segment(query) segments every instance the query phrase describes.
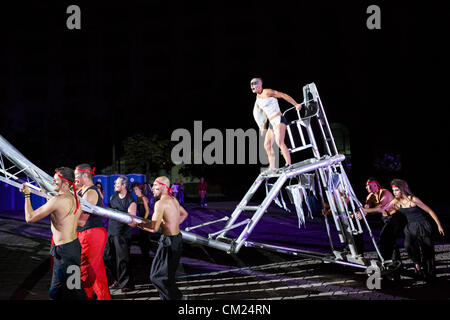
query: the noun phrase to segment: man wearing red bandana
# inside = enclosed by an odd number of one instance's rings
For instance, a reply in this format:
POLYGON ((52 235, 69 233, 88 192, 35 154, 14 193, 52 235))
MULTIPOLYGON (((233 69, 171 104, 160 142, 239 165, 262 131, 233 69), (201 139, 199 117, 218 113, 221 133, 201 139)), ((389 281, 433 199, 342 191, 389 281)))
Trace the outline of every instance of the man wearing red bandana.
POLYGON ((396 213, 396 210, 384 210, 382 209, 394 199, 394 197, 390 191, 381 187, 381 186, 377 180, 373 178, 369 178, 366 183, 366 189, 369 194, 368 194, 364 208, 365 214, 381 213, 382 215, 383 226, 380 235, 380 239, 379 241, 381 254, 385 260, 390 260, 401 261, 399 248, 395 239, 403 237, 403 228, 405 225, 405 218, 400 214, 396 213))
POLYGON ((186 211, 172 195, 172 191, 170 187, 170 182, 168 178, 163 176, 157 178, 154 182, 152 190, 155 198, 160 198, 155 204, 154 212, 150 223, 137 225, 142 229, 153 233, 158 232, 160 228, 162 234, 159 240, 158 247, 152 263, 150 275, 151 282, 154 284, 158 291, 162 300, 179 300, 184 297, 176 285, 175 273, 180 260, 182 248, 182 237, 179 226, 186 218, 188 214, 186 211))
POLYGON ((47 203, 35 210, 32 207, 30 199, 30 192, 29 188, 25 183, 20 191, 24 193, 25 199, 25 218, 27 222, 36 222, 50 215, 51 221, 51 228, 54 244, 51 248, 50 252, 54 259, 53 273, 49 293, 51 299, 59 300, 66 299, 86 299, 86 295, 81 286, 69 287, 69 279, 73 274, 73 266, 80 267, 81 253, 81 246, 76 233, 76 228, 81 212, 79 209, 79 201, 76 195, 72 195, 70 191, 71 186, 74 186, 74 173, 71 168, 62 167, 55 170, 54 178, 52 183, 55 191, 58 195, 50 199, 47 203))
MULTIPOLYGON (((107 237, 107 232, 104 227, 102 217, 83 212, 78 222, 77 234, 82 247, 81 256, 81 279, 84 288, 89 299, 93 299, 93 292, 95 292, 98 300, 111 300, 103 257, 103 253, 106 245, 107 237)), ((102 207, 103 203, 102 198, 93 182, 94 169, 88 164, 81 164, 75 167, 75 182, 78 193, 78 195, 91 204, 102 207)))

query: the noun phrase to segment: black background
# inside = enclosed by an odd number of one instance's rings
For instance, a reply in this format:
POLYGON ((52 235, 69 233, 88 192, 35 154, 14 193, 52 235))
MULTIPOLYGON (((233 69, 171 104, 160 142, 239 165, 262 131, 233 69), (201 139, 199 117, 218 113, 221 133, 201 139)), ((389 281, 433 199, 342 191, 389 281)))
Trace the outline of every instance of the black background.
MULTIPOLYGON (((19 1, 1 8, 0 87, 0 133, 31 161, 48 172, 59 166, 74 166, 81 162, 90 162, 101 168, 111 164, 113 143, 119 146, 125 137, 138 133, 148 135, 156 133, 169 139, 173 130, 183 127, 193 132, 194 120, 203 120, 203 129, 256 128, 252 113, 254 97, 249 88, 249 80, 255 76, 264 77, 266 87, 282 91, 301 101, 301 87, 310 81, 317 84, 329 121, 345 124, 350 130, 352 165, 351 179, 355 189, 364 194, 363 184, 366 178, 377 173, 373 167, 373 159, 380 152, 396 152, 402 155, 402 171, 382 176, 384 185, 393 177, 405 178, 418 197, 445 201, 448 180, 448 78, 450 53, 448 44, 450 9, 440 2, 412 3, 405 1, 184 1, 130 1, 123 2, 89 1, 19 1), (66 7, 75 3, 81 7, 81 30, 68 30, 66 7), (366 7, 376 3, 381 9, 381 30, 368 30, 366 7)), ((246 189, 258 174, 259 166, 223 166, 222 173, 208 179, 213 182, 234 183, 237 189, 246 189)), ((290 105, 280 100, 280 106, 284 111, 290 105)))

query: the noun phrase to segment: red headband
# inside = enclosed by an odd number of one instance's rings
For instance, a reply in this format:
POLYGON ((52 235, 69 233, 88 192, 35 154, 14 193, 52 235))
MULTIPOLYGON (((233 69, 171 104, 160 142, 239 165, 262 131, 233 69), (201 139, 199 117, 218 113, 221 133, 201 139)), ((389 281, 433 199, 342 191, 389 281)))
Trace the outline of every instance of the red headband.
POLYGON ((84 169, 76 168, 75 170, 81 171, 84 172, 92 173, 94 177, 95 175, 95 169, 97 168, 93 167, 92 170, 92 171, 84 169))
POLYGON ((381 186, 378 181, 374 180, 367 180, 366 185, 368 185, 370 183, 374 183, 379 187, 381 188, 381 186))
POLYGON ((161 185, 165 186, 168 190, 171 196, 173 193, 172 189, 165 184, 157 180, 154 181, 161 185))
POLYGON ((57 176, 58 176, 63 180, 69 183, 70 184, 72 184, 74 193, 75 201, 76 199, 77 207, 75 211, 74 210, 74 215, 75 215, 80 206, 80 201, 78 199, 76 192, 76 190, 74 182, 68 180, 63 177, 57 172, 56 171, 57 176))

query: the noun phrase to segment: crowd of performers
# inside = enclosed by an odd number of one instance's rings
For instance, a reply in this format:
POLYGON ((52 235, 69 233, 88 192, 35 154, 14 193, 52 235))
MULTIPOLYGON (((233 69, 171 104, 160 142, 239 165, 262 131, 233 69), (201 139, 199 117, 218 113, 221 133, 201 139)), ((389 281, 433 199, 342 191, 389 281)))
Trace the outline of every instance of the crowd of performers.
MULTIPOLYGON (((150 280, 157 289, 161 299, 185 299, 176 284, 175 275, 182 251, 182 236, 180 232, 180 225, 189 215, 173 195, 169 179, 163 176, 154 180, 152 191, 155 198, 154 211, 149 222, 126 224, 110 219, 107 231, 100 216, 83 212, 80 207, 79 197, 94 205, 103 206, 103 195, 93 182, 94 171, 89 164, 79 164, 74 170, 66 167, 56 168, 53 180, 53 186, 57 196, 53 197, 45 204, 34 210, 31 204, 30 189, 24 184, 22 191, 25 197, 25 217, 27 222, 36 222, 47 216, 51 217, 52 244, 50 252, 53 257, 53 272, 49 294, 52 299, 86 299, 111 300, 110 289, 117 288, 124 292, 134 291, 134 281, 130 266, 130 251, 132 228, 137 227, 142 230, 140 237, 141 250, 148 252, 149 248, 141 240, 147 237, 148 233, 161 233, 158 243, 158 247, 150 267, 150 280), (79 266, 82 286, 74 288, 68 286, 68 279, 73 266, 79 266)), ((426 218, 428 213, 436 224, 440 234, 444 235, 444 230, 436 214, 416 196, 412 194, 406 182, 395 178, 391 183, 392 193, 372 178, 367 181, 366 188, 369 193, 364 206, 364 214, 381 213, 384 225, 381 231, 379 243, 381 254, 385 260, 400 260, 399 250, 396 244, 396 238, 403 236, 405 249, 414 263, 415 274, 429 280, 435 279, 434 248, 432 227, 426 218)), ((253 113, 261 133, 265 138, 265 147, 269 160, 269 169, 275 168, 275 155, 272 147, 274 142, 279 146, 288 167, 291 162, 289 151, 284 142, 287 121, 280 112, 277 99, 281 97, 299 110, 303 107, 287 94, 275 90, 263 88, 262 78, 253 78, 250 83, 252 92, 257 95, 253 113)), ((109 200, 109 207, 135 216, 139 212, 142 217, 149 218, 148 200, 143 194, 142 186, 133 185, 133 189, 138 198, 136 202, 128 189, 129 183, 127 176, 120 176, 115 182, 114 193, 109 200)), ((206 207, 206 184, 203 179, 198 189, 202 207, 206 207)), ((324 204, 323 213, 329 212, 324 204)))
MULTIPOLYGON (((188 214, 175 197, 173 197, 169 179, 164 176, 156 178, 151 189, 156 201, 151 219, 138 224, 134 219, 129 225, 110 219, 107 231, 103 224, 102 217, 84 212, 80 208, 79 197, 94 205, 103 206, 102 195, 93 182, 93 170, 89 164, 80 164, 74 170, 66 167, 56 168, 52 184, 57 196, 53 197, 45 204, 34 210, 31 204, 29 187, 24 183, 22 191, 25 198, 25 218, 27 222, 36 222, 50 215, 52 236, 52 244, 50 252, 53 258, 53 271, 49 294, 51 299, 60 300, 96 299, 101 300, 111 300, 110 289, 117 288, 124 292, 134 291, 134 281, 130 264, 130 251, 132 228, 137 227, 146 233, 160 233, 157 250, 150 267, 150 281, 157 289, 162 300, 177 300, 185 298, 176 285, 175 274, 180 260, 182 248, 182 238, 179 225, 187 218, 188 214), (75 265, 80 271, 80 287, 73 286, 70 281, 75 265), (75 191, 72 195, 71 190, 75 191)), ((142 196, 142 190, 134 190, 138 196, 138 201, 134 200, 128 187, 129 183, 127 176, 121 176, 115 181, 114 192, 109 202, 109 207, 135 216, 138 210, 148 217, 148 203, 139 200, 142 196)))

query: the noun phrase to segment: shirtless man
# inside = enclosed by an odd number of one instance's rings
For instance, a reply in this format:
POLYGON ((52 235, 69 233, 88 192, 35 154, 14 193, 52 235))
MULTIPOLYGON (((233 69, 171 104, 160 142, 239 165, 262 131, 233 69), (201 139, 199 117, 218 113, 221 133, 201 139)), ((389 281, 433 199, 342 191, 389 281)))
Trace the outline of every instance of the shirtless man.
POLYGON ((364 211, 366 215, 380 212, 382 215, 382 220, 384 225, 380 233, 380 242, 379 240, 381 254, 385 260, 393 260, 400 261, 400 252, 395 240, 402 236, 405 223, 404 217, 400 214, 396 214, 396 210, 382 210, 395 198, 389 190, 382 188, 380 184, 373 178, 369 178, 366 183, 366 189, 368 193, 364 207, 364 211))
POLYGON ((170 188, 170 182, 167 177, 163 176, 157 178, 154 182, 152 190, 155 198, 160 198, 156 203, 151 223, 146 225, 142 224, 138 225, 141 229, 155 233, 161 228, 161 234, 157 251, 153 260, 150 275, 151 282, 154 284, 158 291, 162 300, 179 300, 183 298, 182 294, 176 285, 175 276, 180 259, 182 248, 182 237, 179 226, 186 218, 188 214, 184 208, 180 206, 177 200, 172 196, 172 192, 170 188))
POLYGON ((27 222, 36 222, 50 215, 51 221, 51 228, 54 244, 51 248, 50 252, 54 259, 53 275, 49 292, 50 298, 55 300, 64 299, 87 299, 85 292, 81 287, 75 288, 68 287, 68 279, 73 273, 72 269, 74 265, 80 269, 81 251, 81 246, 76 233, 77 225, 81 212, 79 209, 79 201, 75 196, 70 193, 70 187, 74 185, 73 181, 75 180, 73 169, 62 167, 55 170, 55 174, 53 180, 53 186, 58 195, 50 199, 47 203, 35 210, 34 211, 31 204, 29 188, 25 183, 20 191, 24 193, 25 199, 25 218, 27 222))
POLYGON ((268 156, 270 169, 275 169, 275 154, 272 146, 275 141, 281 151, 286 162, 286 167, 291 165, 290 151, 284 143, 287 121, 280 111, 277 98, 282 98, 293 105, 299 110, 301 109, 302 105, 296 102, 293 98, 286 94, 275 90, 262 87, 263 83, 262 78, 253 78, 250 83, 252 92, 256 94, 256 99, 253 111, 254 118, 259 127, 261 136, 265 136, 264 146, 268 156), (266 127, 268 124, 268 131, 266 127))

